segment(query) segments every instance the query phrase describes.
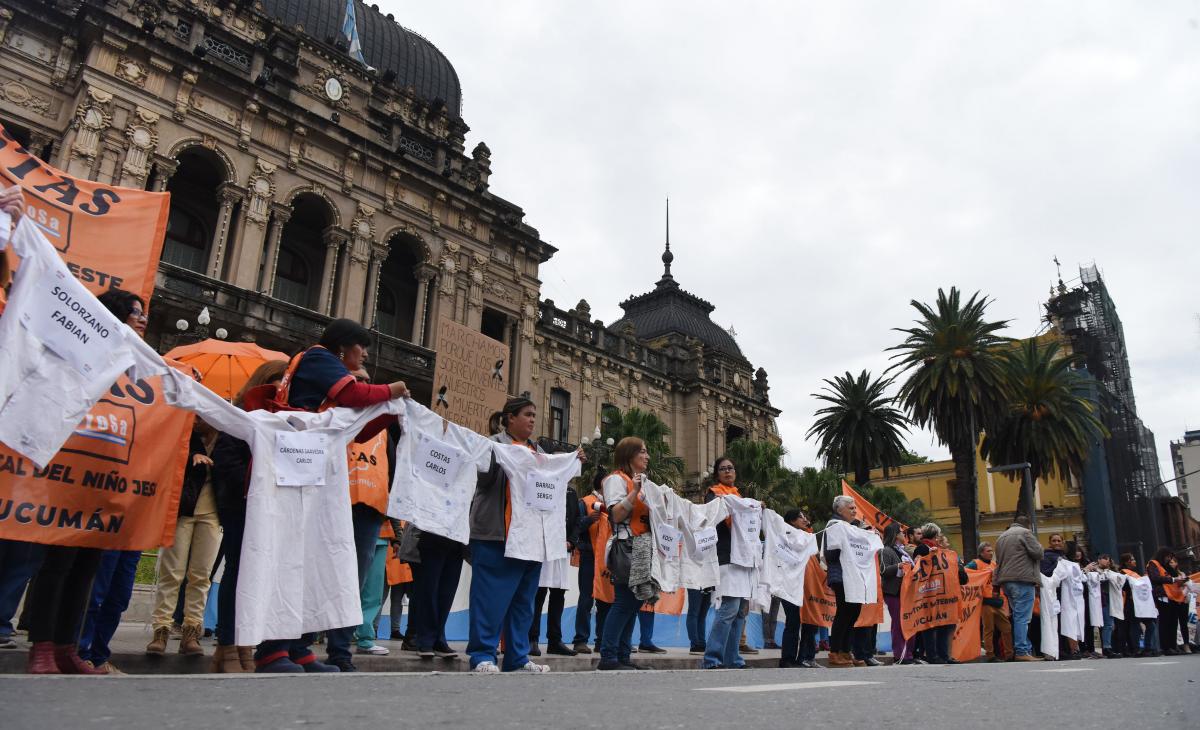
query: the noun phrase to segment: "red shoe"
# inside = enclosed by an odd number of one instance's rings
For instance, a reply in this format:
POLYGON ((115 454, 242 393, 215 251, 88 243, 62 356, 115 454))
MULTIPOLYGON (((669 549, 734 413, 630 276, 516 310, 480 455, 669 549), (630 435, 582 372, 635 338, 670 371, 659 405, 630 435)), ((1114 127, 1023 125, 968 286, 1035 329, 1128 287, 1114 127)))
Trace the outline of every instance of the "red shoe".
POLYGON ((104 675, 108 673, 96 668, 78 656, 76 644, 67 644, 65 645, 54 645, 53 650, 55 662, 60 673, 65 674, 92 675, 104 675))
POLYGON ((26 668, 26 673, 33 674, 60 674, 54 655, 54 644, 50 642, 34 642, 31 647, 28 656, 26 668))

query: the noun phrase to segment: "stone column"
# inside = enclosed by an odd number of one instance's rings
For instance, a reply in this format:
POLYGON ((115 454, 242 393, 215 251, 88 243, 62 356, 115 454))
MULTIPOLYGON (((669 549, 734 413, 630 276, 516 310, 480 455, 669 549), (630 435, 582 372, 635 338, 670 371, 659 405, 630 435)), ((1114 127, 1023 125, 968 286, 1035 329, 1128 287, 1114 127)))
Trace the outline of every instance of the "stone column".
POLYGON ((415 274, 418 282, 411 342, 418 345, 424 346, 425 326, 429 295, 429 285, 436 275, 436 267, 429 264, 420 264, 416 269, 415 274))
POLYGON ((46 149, 55 139, 50 136, 37 131, 30 131, 30 143, 27 150, 30 154, 41 159, 46 162, 50 162, 43 157, 46 149))
POLYGON ((343 245, 348 240, 348 233, 332 227, 326 230, 324 237, 327 248, 322 274, 316 311, 329 316, 332 312, 334 286, 339 254, 343 245))
POLYGON ((274 296, 274 284, 278 259, 283 231, 293 212, 290 206, 278 204, 272 204, 271 209, 272 214, 270 224, 264 261, 265 262, 262 277, 258 284, 259 290, 269 296, 274 296))
POLYGON ((366 295, 364 303, 364 315, 363 324, 369 328, 376 328, 376 317, 380 270, 388 255, 390 249, 385 245, 374 245, 372 248, 367 280, 366 295))
POLYGON ((179 163, 173 159, 165 157, 156 156, 154 163, 154 172, 149 190, 155 192, 164 192, 166 189, 170 180, 176 172, 179 163))
POLYGON ((221 278, 233 209, 234 205, 242 199, 241 194, 231 184, 225 183, 218 188, 218 195, 220 202, 220 208, 217 220, 217 224, 210 250, 206 272, 209 277, 216 279, 221 278))

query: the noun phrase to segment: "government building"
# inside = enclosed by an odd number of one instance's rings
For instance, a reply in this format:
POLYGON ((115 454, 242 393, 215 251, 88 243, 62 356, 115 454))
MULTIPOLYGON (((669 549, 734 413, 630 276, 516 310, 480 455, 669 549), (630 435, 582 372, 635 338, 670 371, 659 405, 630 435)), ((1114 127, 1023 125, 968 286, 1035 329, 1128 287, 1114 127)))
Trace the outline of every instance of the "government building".
POLYGON ((540 297, 539 267, 556 252, 526 220, 525 210, 491 191, 491 151, 482 141, 467 152, 460 80, 449 60, 431 43, 372 6, 354 3, 365 64, 351 57, 343 34, 345 0, 0 0, 0 122, 26 149, 67 174, 103 183, 171 193, 169 221, 150 312, 148 340, 161 351, 217 334, 292 354, 315 342, 331 317, 360 320, 376 333, 370 360, 376 382, 405 379, 421 402, 429 403, 438 348, 436 322, 446 317, 504 343, 510 351, 510 392, 529 392, 540 407, 541 436, 564 445, 578 443, 615 412, 635 407, 655 412, 671 427, 672 448, 686 461, 688 481, 694 481, 734 437, 779 440, 765 370, 752 367, 730 334, 711 321, 712 304, 682 289, 670 274, 671 251, 663 253, 664 276, 647 292, 622 301, 624 316, 610 326, 592 319, 586 301, 566 310, 540 297))

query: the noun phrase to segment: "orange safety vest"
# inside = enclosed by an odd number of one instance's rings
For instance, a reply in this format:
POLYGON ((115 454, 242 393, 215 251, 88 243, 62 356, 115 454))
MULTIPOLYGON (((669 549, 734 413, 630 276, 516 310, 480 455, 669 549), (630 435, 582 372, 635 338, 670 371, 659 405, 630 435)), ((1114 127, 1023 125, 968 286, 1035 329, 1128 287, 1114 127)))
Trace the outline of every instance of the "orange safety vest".
MULTIPOLYGON (((382 431, 364 444, 352 443, 347 447, 349 463, 349 491, 352 504, 363 504, 382 514, 386 514, 388 503, 388 462, 387 431, 382 431)), ((390 525, 386 520, 384 525, 390 525)))
MULTIPOLYGON (((1186 601, 1186 596, 1182 587, 1172 583, 1169 583, 1160 585, 1171 602, 1181 603, 1186 601)), ((1150 560, 1149 565, 1155 566, 1163 576, 1170 577, 1166 569, 1155 560, 1150 560)))
MULTIPOLYGON (((648 506, 639 494, 639 499, 634 500, 633 512, 628 516, 630 532, 635 536, 644 534, 650 531, 650 515, 648 506)), ((618 470, 611 473, 610 476, 619 476, 625 483, 627 495, 632 493, 634 489, 634 483, 631 477, 618 470)))

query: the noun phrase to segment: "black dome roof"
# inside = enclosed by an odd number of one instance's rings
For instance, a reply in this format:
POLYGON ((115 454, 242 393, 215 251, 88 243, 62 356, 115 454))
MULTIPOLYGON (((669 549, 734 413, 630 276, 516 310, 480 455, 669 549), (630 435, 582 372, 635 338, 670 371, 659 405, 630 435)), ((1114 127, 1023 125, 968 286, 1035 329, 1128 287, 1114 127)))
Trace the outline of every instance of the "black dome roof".
MULTIPOLYGON (((458 76, 450 62, 432 43, 415 33, 404 28, 360 0, 355 0, 357 27, 366 62, 381 74, 390 70, 396 73, 396 85, 402 88, 411 85, 420 97, 429 101, 441 99, 451 117, 461 117, 461 89, 458 76)), ((320 41, 330 38, 340 38, 345 9, 345 0, 262 0, 265 12, 286 27, 302 25, 306 34, 320 41)))

